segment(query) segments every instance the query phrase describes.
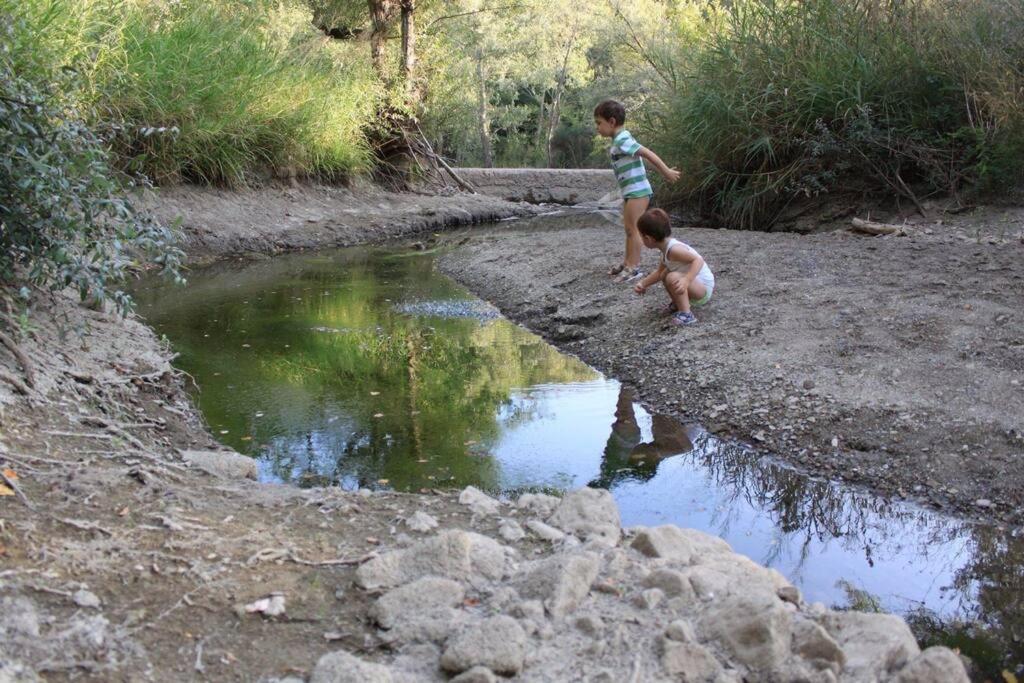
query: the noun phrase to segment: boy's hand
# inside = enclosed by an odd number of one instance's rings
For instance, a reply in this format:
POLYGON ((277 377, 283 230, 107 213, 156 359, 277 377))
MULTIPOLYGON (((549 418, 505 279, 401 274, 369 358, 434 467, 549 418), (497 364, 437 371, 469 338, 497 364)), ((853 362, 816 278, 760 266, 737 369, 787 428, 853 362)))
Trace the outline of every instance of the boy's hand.
POLYGON ((670 183, 674 183, 680 178, 681 174, 677 169, 668 168, 664 176, 670 183))
POLYGON ((633 288, 635 293, 639 295, 643 295, 647 288, 643 283, 637 283, 633 288))

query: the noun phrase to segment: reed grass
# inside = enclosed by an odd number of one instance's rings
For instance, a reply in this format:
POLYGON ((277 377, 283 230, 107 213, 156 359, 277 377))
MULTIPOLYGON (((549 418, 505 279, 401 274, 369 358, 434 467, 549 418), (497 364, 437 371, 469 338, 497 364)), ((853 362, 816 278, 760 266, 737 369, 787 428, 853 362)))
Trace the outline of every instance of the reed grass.
POLYGON ((1024 4, 1002 0, 737 0, 706 15, 700 38, 680 48, 679 63, 686 66, 678 87, 660 100, 657 120, 663 121, 657 141, 673 159, 681 159, 691 184, 684 189, 699 198, 705 211, 734 228, 770 228, 792 201, 853 186, 864 192, 886 191, 917 204, 939 193, 966 201, 973 195, 1021 181, 1020 153, 1024 150, 1024 4))

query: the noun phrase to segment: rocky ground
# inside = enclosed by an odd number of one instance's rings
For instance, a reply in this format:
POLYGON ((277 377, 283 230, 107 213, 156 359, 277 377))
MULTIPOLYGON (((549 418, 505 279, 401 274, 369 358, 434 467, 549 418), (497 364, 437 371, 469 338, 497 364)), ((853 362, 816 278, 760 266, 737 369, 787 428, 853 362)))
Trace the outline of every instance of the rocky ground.
MULTIPOLYGON (((170 367, 171 354, 144 325, 57 296, 37 309, 28 327, 6 319, 2 326, 21 354, 0 353, 0 663, 0 681, 69 680, 409 681, 568 680, 611 681, 857 680, 963 681, 964 669, 955 653, 938 647, 922 652, 898 617, 838 612, 806 603, 781 576, 734 554, 719 539, 673 527, 620 530, 615 506, 599 491, 498 503, 475 491, 408 494, 303 490, 251 482, 252 462, 217 448, 184 392, 185 377, 170 367)), ((628 379, 663 373, 664 362, 713 334, 716 316, 744 306, 750 316, 736 322, 756 342, 735 393, 770 389, 757 407, 766 444, 787 424, 772 411, 776 395, 797 395, 797 404, 838 404, 827 367, 797 376, 790 365, 756 370, 771 359, 772 325, 789 299, 777 298, 772 316, 730 296, 739 266, 717 267, 723 288, 697 331, 660 331, 651 299, 638 306, 592 273, 611 251, 581 252, 574 264, 562 257, 576 233, 548 234, 542 228, 489 235, 457 256, 458 274, 515 315, 587 358, 588 348, 612 348, 620 311, 639 330, 605 367, 628 379), (586 306, 601 306, 592 320, 586 306)), ((370 191, 302 188, 233 195, 189 188, 164 193, 163 215, 183 214, 192 260, 259 250, 311 247, 418 233, 447 223, 535 212, 536 208, 477 198, 403 198, 370 191), (363 213, 346 222, 335 215, 350 202, 363 213)), ((702 378, 708 390, 728 386, 725 368, 701 373, 684 386, 641 382, 649 402, 687 412, 702 378)), ((836 253, 853 269, 863 242, 832 236, 794 278, 826 274, 836 253)), ((988 266, 1012 269, 1018 244, 1007 238, 1001 244, 952 248, 947 258, 970 260, 980 248, 988 266)), ((799 238, 721 233, 738 259, 746 251, 779 257, 769 242, 799 238)), ((1006 324, 989 326, 1009 358, 1021 350, 1009 331, 1020 329, 1015 309, 1006 324)), ((726 406, 708 421, 741 433, 745 413, 726 406)), ((882 256, 934 237, 921 237, 876 241, 882 256)), ((1005 271, 995 269, 980 290, 1008 283, 1007 299, 1021 291, 1005 271)), ((992 316, 1000 304, 975 296, 971 309, 992 316)), ((994 421, 1000 413, 980 394, 977 409, 994 421)), ((583 227, 579 236, 601 247, 604 233, 583 227)), ((719 253, 703 233, 694 242, 716 259, 719 253)), ((811 447, 824 453, 832 435, 828 428, 811 447)), ((840 314, 820 306, 821 326, 840 314)), ((841 314, 843 325, 865 324, 850 313, 841 314)), ((704 360, 695 353, 688 362, 693 373, 704 360)), ((725 340, 737 333, 719 324, 725 340)))
MULTIPOLYGON (((639 298, 629 285, 614 285, 603 273, 622 255, 621 229, 602 217, 584 216, 558 223, 532 221, 528 229, 497 232, 475 238, 442 261, 442 268, 514 319, 604 372, 634 386, 652 410, 702 422, 711 432, 748 441, 803 469, 937 507, 1016 525, 1024 520, 1024 210, 991 208, 962 215, 909 223, 901 235, 872 237, 839 230, 806 235, 702 229, 685 224, 674 234, 697 247, 716 273, 717 287, 711 304, 697 311, 699 325, 683 329, 670 327, 660 313, 668 297, 659 286, 639 298)), ((656 253, 645 254, 645 268, 656 267, 656 253)))

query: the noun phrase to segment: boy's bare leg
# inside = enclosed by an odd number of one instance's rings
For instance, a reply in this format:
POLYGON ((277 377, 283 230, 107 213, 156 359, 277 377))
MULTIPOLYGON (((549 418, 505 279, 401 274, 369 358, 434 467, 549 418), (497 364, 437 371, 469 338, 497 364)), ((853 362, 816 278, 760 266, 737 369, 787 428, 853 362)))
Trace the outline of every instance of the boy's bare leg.
POLYGON ((623 209, 623 220, 625 231, 625 253, 624 264, 631 269, 640 265, 643 244, 638 229, 637 222, 640 216, 647 210, 650 201, 648 197, 634 198, 624 200, 623 209))
POLYGON ((663 283, 667 291, 676 307, 677 311, 690 313, 690 301, 691 297, 698 300, 704 297, 707 291, 705 285, 695 279, 690 284, 688 288, 684 285, 685 280, 682 274, 674 272, 668 272, 663 279, 663 283))

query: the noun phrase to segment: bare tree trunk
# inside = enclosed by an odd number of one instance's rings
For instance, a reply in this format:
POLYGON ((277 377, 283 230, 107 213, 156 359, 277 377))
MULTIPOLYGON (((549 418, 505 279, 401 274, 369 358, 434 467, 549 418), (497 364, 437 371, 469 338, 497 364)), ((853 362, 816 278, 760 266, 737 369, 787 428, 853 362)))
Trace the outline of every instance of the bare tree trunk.
POLYGON ((370 38, 372 63, 379 78, 384 82, 388 82, 384 57, 384 46, 390 22, 394 12, 394 0, 367 0, 371 17, 372 26, 370 38))
POLYGON ((577 34, 576 27, 570 36, 567 43, 562 65, 558 76, 555 95, 550 109, 546 153, 546 163, 549 168, 552 164, 552 145, 554 136, 560 121, 560 106, 566 83, 568 62, 577 34))
POLYGON ((476 54, 478 87, 478 126, 484 167, 489 168, 493 166, 489 119, 487 113, 487 95, 482 52, 478 49, 476 54))
POLYGON ((415 9, 415 0, 401 0, 401 23, 402 57, 401 63, 402 75, 406 93, 410 103, 418 106, 421 98, 420 88, 415 76, 416 58, 415 9))
MULTIPOLYGON (((544 140, 546 131, 545 124, 546 100, 546 91, 540 94, 539 99, 539 106, 537 124, 534 141, 533 148, 535 155, 541 148, 542 140, 544 140)), ((537 163, 535 158, 533 163, 537 163)))

